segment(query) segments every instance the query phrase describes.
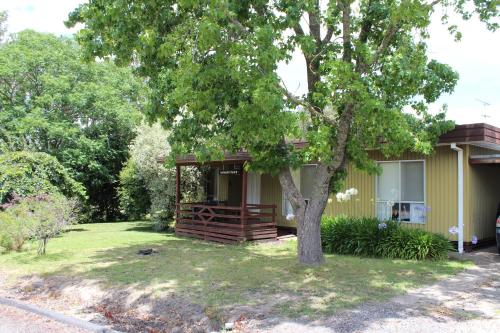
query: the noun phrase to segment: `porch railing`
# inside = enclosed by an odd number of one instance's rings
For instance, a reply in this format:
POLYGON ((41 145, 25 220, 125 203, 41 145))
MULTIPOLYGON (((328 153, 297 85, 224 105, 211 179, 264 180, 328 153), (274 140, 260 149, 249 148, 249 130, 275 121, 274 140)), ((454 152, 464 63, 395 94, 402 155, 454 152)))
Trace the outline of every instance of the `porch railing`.
POLYGON ((176 214, 176 231, 181 234, 185 234, 190 233, 189 236, 220 241, 221 239, 235 241, 256 239, 271 238, 276 234, 276 205, 252 204, 248 204, 244 207, 234 206, 210 205, 203 203, 181 203, 177 205, 176 214))

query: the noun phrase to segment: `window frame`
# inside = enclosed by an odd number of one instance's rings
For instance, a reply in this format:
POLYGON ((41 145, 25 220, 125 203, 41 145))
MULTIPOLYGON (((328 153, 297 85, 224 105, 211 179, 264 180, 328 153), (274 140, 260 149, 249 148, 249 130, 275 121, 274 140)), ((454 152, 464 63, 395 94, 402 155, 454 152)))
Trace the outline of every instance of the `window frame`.
MULTIPOLYGON (((395 201, 394 204, 399 204, 399 212, 401 212, 401 204, 409 203, 410 204, 423 204, 424 207, 427 207, 426 186, 426 159, 412 159, 408 160, 392 160, 376 161, 377 165, 384 163, 398 163, 398 201, 395 201), (421 162, 423 167, 423 201, 401 201, 401 163, 409 163, 411 162, 421 162)), ((386 203, 390 201, 386 200, 379 200, 378 196, 379 178, 379 174, 375 178, 375 216, 378 216, 378 203, 386 203)), ((400 215, 397 221, 400 223, 413 224, 425 225, 427 222, 427 215, 423 222, 415 221, 402 221, 400 215)))

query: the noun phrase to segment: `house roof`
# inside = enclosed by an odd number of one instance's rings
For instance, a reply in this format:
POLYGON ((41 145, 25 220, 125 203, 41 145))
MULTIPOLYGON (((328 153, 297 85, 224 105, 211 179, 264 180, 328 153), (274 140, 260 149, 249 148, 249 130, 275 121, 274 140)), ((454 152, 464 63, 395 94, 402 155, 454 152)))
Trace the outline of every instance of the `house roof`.
MULTIPOLYGON (((438 145, 448 145, 452 143, 461 144, 469 144, 500 151, 500 128, 484 123, 475 123, 473 124, 456 125, 454 129, 440 136, 438 143, 438 145)), ((208 162, 211 164, 224 164, 243 163, 252 159, 249 153, 245 151, 241 151, 236 153, 226 153, 223 160, 215 160, 208 162)), ((181 156, 176 159, 176 165, 180 166, 187 165, 197 165, 202 163, 197 161, 195 155, 184 155, 186 156, 181 156)), ((293 142, 296 148, 303 148, 307 146, 307 142, 302 141, 293 142)))
POLYGON ((484 123, 476 123, 472 124, 457 125, 453 130, 442 135, 439 140, 439 144, 448 143, 460 143, 467 144, 478 143, 488 145, 500 145, 500 128, 484 123))

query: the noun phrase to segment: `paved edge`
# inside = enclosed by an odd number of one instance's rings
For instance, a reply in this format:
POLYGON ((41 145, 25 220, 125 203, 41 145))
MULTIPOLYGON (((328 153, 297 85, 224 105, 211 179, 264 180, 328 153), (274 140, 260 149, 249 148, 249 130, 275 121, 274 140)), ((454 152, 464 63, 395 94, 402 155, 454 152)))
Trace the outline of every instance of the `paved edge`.
POLYGON ((0 296, 0 304, 18 308, 29 312, 43 316, 68 325, 77 327, 94 332, 101 333, 123 333, 118 331, 110 329, 106 327, 89 322, 79 319, 67 316, 60 313, 48 310, 43 309, 34 305, 29 304, 12 299, 5 298, 0 296))

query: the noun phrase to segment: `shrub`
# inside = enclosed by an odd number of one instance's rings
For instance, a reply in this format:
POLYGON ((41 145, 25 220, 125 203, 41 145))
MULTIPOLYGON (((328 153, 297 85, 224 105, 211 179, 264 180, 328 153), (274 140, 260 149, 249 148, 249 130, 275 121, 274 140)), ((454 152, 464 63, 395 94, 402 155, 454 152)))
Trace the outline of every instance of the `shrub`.
POLYGON ((75 201, 69 200, 61 195, 48 195, 44 196, 41 196, 26 198, 23 203, 27 205, 28 209, 31 209, 33 216, 33 222, 29 224, 30 228, 30 236, 34 239, 38 241, 39 245, 38 250, 38 254, 41 255, 45 254, 48 241, 52 238, 58 235, 69 225, 73 224, 76 220, 75 211, 76 205, 75 201))
POLYGON ((443 259, 447 258, 447 254, 452 248, 450 242, 443 236, 438 234, 432 233, 417 229, 408 229, 399 227, 395 229, 394 232, 388 234, 388 236, 381 239, 377 248, 377 255, 388 258, 395 258, 415 260, 434 259, 443 259))
POLYGON ((357 218, 344 216, 328 217, 322 217, 321 229, 322 237, 322 245, 325 252, 332 253, 367 256, 374 256, 392 258, 421 260, 426 259, 444 259, 451 248, 451 244, 444 236, 417 229, 409 229, 401 227, 398 222, 390 221, 382 223, 375 218, 357 218))
POLYGON ((31 220, 27 211, 14 206, 7 211, 0 211, 0 247, 1 247, 8 251, 20 251, 22 248, 25 242, 29 237, 29 224, 31 220))
POLYGON ((4 210, 0 214, 0 234, 1 246, 9 250, 20 250, 26 239, 30 238, 38 241, 39 245, 38 250, 38 254, 45 254, 48 241, 62 232, 65 227, 71 224, 75 221, 75 209, 76 205, 74 200, 70 200, 59 194, 43 195, 25 197, 15 197, 7 204, 3 205, 4 210))
POLYGON ((85 198, 85 190, 83 185, 75 181, 64 167, 58 162, 56 158, 44 153, 30 152, 20 151, 22 152, 10 152, 0 155, 0 204, 4 203, 11 199, 16 195, 23 197, 41 195, 39 194, 60 193, 68 197, 85 198))

